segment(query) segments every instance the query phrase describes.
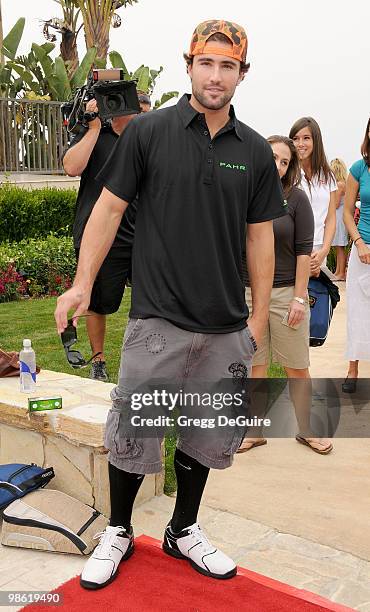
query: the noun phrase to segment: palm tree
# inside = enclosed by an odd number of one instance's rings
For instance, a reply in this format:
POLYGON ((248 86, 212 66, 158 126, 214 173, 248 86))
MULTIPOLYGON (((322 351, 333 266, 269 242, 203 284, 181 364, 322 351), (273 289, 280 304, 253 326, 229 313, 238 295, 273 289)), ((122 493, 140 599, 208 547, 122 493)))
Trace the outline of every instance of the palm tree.
POLYGON ((53 0, 61 6, 64 18, 52 18, 44 22, 43 32, 46 39, 50 42, 55 42, 56 36, 52 29, 62 35, 60 51, 67 69, 68 77, 72 78, 76 71, 79 64, 77 45, 77 37, 82 27, 84 28, 86 49, 97 48, 96 67, 105 67, 109 44, 109 35, 110 27, 119 27, 121 23, 121 18, 115 11, 128 5, 132 5, 139 0, 53 0), (79 16, 82 16, 82 24, 78 25, 79 16))
POLYGON ((60 46, 60 52, 66 66, 68 77, 70 80, 75 73, 79 65, 79 60, 77 46, 77 37, 83 25, 78 26, 77 22, 80 12, 76 0, 54 0, 61 6, 63 14, 63 19, 55 18, 50 19, 44 22, 43 32, 46 39, 51 42, 56 42, 56 35, 49 30, 52 29, 61 34, 62 38, 60 46))
POLYGON ((109 44, 109 38, 110 26, 119 27, 121 24, 121 17, 114 12, 123 7, 135 4, 138 0, 73 0, 81 12, 83 21, 85 34, 86 48, 97 47, 97 55, 95 63, 97 67, 105 67, 109 44))

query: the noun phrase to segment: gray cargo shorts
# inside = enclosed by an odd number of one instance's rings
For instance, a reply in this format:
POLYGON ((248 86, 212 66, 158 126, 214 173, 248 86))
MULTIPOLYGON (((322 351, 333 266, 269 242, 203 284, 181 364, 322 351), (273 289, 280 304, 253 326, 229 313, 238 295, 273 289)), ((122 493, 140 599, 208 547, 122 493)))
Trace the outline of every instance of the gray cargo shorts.
MULTIPOLYGON (((109 451, 108 459, 115 467, 131 473, 146 474, 160 472, 162 468, 161 453, 161 436, 146 437, 140 434, 140 430, 134 435, 125 435, 125 420, 128 414, 132 415, 132 407, 131 398, 140 385, 148 389, 153 388, 151 381, 164 380, 170 383, 177 381, 180 387, 185 388, 206 381, 225 381, 229 384, 233 384, 239 376, 249 377, 252 359, 257 348, 256 343, 247 326, 239 331, 222 334, 207 334, 190 332, 182 329, 161 318, 148 318, 144 319, 129 319, 124 336, 118 381, 118 385, 111 392, 112 405, 107 418, 105 436, 105 446, 109 451)), ((213 437, 205 434, 195 428, 184 428, 179 435, 177 445, 179 449, 209 468, 223 469, 231 466, 234 454, 239 447, 245 433, 245 428, 236 425, 213 437)), ((197 415, 197 406, 192 411, 197 415)))

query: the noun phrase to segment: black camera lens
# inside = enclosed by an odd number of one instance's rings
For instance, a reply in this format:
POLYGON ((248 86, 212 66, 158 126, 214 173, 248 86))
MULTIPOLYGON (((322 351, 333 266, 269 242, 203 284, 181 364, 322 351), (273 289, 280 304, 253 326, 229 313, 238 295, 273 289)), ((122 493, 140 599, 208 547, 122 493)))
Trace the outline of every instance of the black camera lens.
POLYGON ((124 102, 124 100, 122 96, 112 94, 106 97, 106 106, 108 110, 112 112, 116 112, 120 110, 124 110, 126 106, 124 102))

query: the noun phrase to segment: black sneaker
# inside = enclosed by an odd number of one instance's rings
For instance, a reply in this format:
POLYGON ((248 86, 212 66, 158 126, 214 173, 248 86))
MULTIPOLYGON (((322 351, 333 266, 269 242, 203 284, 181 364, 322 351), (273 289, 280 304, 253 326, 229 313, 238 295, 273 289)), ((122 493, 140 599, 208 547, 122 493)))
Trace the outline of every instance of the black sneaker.
POLYGON ((173 532, 169 523, 166 528, 162 548, 166 553, 179 559, 184 559, 188 560, 194 569, 202 574, 213 578, 222 579, 232 578, 237 572, 237 568, 234 562, 226 555, 210 543, 198 524, 196 523, 184 529, 178 533, 173 532))
POLYGON ((92 362, 91 366, 90 375, 90 379, 102 381, 106 382, 109 381, 109 377, 106 368, 106 362, 104 361, 97 360, 92 362))

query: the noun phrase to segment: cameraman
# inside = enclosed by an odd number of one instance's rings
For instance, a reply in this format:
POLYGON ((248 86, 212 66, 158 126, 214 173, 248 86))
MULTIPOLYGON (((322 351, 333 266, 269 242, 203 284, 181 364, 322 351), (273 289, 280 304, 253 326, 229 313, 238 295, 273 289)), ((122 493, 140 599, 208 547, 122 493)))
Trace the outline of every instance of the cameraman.
MULTIPOLYGON (((126 284, 131 268, 131 255, 134 233, 137 202, 133 201, 123 217, 112 246, 100 269, 93 287, 86 325, 91 347, 92 353, 100 353, 92 362, 90 378, 103 381, 108 381, 104 351, 104 344, 106 325, 106 315, 116 312, 120 306, 126 284)), ((81 176, 80 185, 76 205, 76 212, 73 230, 74 245, 77 261, 84 228, 104 186, 95 179, 115 145, 119 137, 135 114, 112 117, 110 125, 102 125, 101 120, 97 117, 88 123, 88 127, 74 137, 63 159, 64 170, 68 176, 81 176)), ((86 112, 98 112, 97 101, 93 99, 86 104, 86 112)), ((150 98, 144 93, 145 102, 140 102, 141 112, 150 111, 150 98)))

